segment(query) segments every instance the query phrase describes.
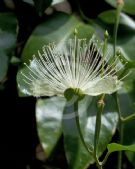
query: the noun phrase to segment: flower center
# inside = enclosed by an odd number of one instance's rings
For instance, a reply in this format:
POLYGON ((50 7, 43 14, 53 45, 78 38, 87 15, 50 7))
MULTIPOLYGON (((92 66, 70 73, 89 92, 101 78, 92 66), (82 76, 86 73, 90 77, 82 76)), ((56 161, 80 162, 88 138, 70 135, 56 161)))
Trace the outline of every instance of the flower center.
POLYGON ((85 95, 80 88, 69 88, 65 90, 64 94, 65 98, 69 101, 75 98, 76 101, 79 101, 83 99, 85 95))

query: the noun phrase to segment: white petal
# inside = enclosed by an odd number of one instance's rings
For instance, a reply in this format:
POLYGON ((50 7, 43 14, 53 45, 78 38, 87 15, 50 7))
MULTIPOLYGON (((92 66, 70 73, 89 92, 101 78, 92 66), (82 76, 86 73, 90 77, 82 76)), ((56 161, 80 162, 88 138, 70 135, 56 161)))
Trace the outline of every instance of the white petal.
POLYGON ((105 94, 111 94, 116 91, 120 88, 121 88, 122 82, 118 80, 116 76, 112 77, 113 76, 109 76, 107 77, 106 77, 102 79, 102 78, 99 80, 95 81, 95 84, 93 81, 91 86, 90 84, 91 87, 85 90, 84 93, 92 96, 96 96, 104 93, 105 94))
POLYGON ((57 88, 57 90, 54 88, 50 86, 52 85, 48 85, 50 84, 42 80, 35 80, 32 84, 31 82, 31 87, 30 87, 32 95, 37 96, 35 97, 43 96, 47 96, 60 95, 61 96, 62 95, 64 91, 62 91, 57 88))

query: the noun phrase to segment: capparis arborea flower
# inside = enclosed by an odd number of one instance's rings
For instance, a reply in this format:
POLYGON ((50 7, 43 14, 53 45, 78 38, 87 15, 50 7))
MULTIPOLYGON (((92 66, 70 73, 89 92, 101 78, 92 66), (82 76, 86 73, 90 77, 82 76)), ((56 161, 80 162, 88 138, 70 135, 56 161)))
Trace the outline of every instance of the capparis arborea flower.
POLYGON ((95 96, 102 94, 111 94, 116 91, 121 87, 122 82, 119 80, 117 75, 119 70, 118 62, 118 58, 112 59, 109 52, 106 52, 105 56, 103 56, 103 42, 98 42, 94 36, 89 40, 89 42, 85 39, 77 39, 76 37, 60 43, 58 45, 53 43, 43 46, 41 51, 38 51, 36 55, 35 54, 29 64, 25 64, 28 70, 29 71, 21 71, 22 78, 28 89, 23 92, 27 92, 27 94, 32 95, 37 97, 42 96, 54 96, 52 95, 64 96, 65 91, 70 88, 75 89, 79 89, 84 95, 88 95, 95 96))

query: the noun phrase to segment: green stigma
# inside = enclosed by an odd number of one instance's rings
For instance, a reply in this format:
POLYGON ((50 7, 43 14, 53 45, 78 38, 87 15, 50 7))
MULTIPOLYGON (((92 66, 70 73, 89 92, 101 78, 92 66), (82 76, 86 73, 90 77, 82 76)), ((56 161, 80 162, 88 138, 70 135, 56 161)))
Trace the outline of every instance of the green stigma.
POLYGON ((65 98, 69 101, 72 99, 74 98, 72 97, 76 97, 77 99, 77 101, 79 101, 83 99, 85 95, 82 91, 81 89, 77 88, 69 88, 65 90, 64 94, 65 98))

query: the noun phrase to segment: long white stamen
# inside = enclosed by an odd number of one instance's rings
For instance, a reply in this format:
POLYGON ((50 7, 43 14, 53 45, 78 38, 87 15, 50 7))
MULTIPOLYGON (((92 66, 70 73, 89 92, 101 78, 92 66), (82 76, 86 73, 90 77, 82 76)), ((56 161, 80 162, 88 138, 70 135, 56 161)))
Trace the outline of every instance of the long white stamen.
POLYGON ((109 52, 103 57, 102 53, 103 47, 103 43, 99 43, 93 36, 89 42, 87 43, 86 39, 78 39, 75 35, 75 38, 68 41, 62 42, 61 46, 53 44, 46 45, 42 47, 43 52, 38 51, 38 57, 34 55, 32 61, 30 61, 30 65, 25 64, 28 69, 28 75, 24 72, 21 73, 23 77, 24 82, 28 84, 32 95, 38 96, 49 95, 62 95, 66 89, 71 88, 78 88, 82 90, 85 94, 89 93, 87 94, 96 95, 96 87, 97 85, 97 94, 101 93, 111 93, 118 89, 117 85, 118 81, 116 77, 117 73, 124 67, 117 68, 118 64, 118 58, 111 61, 109 52), (115 87, 106 92, 105 88, 101 86, 101 90, 97 82, 105 81, 107 78, 114 79, 113 85, 111 85, 115 87), (94 87, 95 84, 94 94, 90 89, 94 87), (104 68, 102 72, 102 66, 104 63, 104 68))

